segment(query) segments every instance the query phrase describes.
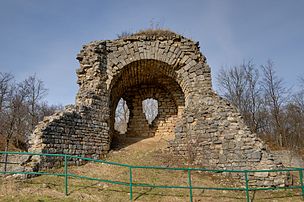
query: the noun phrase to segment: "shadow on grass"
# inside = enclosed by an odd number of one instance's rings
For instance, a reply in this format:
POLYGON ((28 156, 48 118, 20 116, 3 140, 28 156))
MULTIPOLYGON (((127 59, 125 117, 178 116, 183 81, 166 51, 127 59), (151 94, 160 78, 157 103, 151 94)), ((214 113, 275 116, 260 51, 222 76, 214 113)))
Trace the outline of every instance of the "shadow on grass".
POLYGON ((111 150, 117 151, 124 148, 128 146, 136 143, 145 139, 149 138, 150 137, 144 138, 146 137, 127 137, 124 135, 117 135, 113 136, 113 139, 111 143, 111 150))

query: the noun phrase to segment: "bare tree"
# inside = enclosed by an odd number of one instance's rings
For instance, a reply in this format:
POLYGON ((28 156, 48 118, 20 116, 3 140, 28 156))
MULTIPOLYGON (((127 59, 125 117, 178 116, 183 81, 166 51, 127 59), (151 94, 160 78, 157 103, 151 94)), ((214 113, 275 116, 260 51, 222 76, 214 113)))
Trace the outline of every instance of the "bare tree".
POLYGON ((41 101, 47 94, 48 90, 44 87, 44 83, 35 76, 37 75, 32 75, 34 76, 30 76, 21 83, 19 85, 21 92, 21 93, 26 95, 26 100, 28 104, 28 108, 31 119, 31 124, 30 122, 31 127, 31 131, 33 131, 35 126, 38 122, 38 106, 41 101))
POLYGON ((304 128, 303 124, 304 120, 304 77, 300 77, 299 81, 301 89, 297 92, 294 92, 286 88, 282 79, 277 76, 273 62, 269 60, 265 65, 262 65, 260 71, 255 66, 251 61, 245 62, 241 65, 226 69, 222 69, 217 77, 218 83, 223 96, 238 108, 244 118, 246 124, 250 127, 251 131, 256 133, 267 139, 280 146, 285 146, 294 149, 304 147, 304 141, 303 134, 304 128))
POLYGON ((261 92, 261 88, 259 85, 259 71, 251 61, 248 61, 246 64, 244 61, 243 65, 241 65, 245 72, 246 83, 244 100, 243 103, 243 115, 247 124, 250 128, 252 132, 256 133, 260 130, 262 126, 263 112, 261 107, 262 103, 261 92))
POLYGON ((14 77, 10 74, 8 73, 4 73, 0 72, 0 111, 1 113, 2 109, 4 106, 5 101, 8 99, 8 95, 10 90, 10 86, 12 81, 14 77))
POLYGON ((49 116, 53 114, 57 111, 63 110, 64 107, 61 105, 49 105, 47 102, 43 101, 44 102, 40 102, 37 107, 38 115, 38 121, 44 120, 43 119, 44 117, 49 116))
MULTIPOLYGON (((9 146, 12 139, 15 139, 16 144, 20 144, 20 142, 24 142, 23 135, 24 134, 26 130, 26 126, 27 112, 24 102, 25 97, 21 94, 18 88, 15 84, 11 84, 7 102, 8 102, 7 107, 7 109, 2 111, 1 114, 1 121, 2 125, 1 126, 1 134, 5 136, 5 151, 8 151, 9 146)), ((7 157, 8 158, 6 153, 5 158, 5 164, 4 168, 6 172, 7 157)))
POLYGON ((291 100, 287 105, 285 108, 284 127, 286 128, 287 138, 287 146, 294 149, 300 148, 304 146, 304 133, 303 135, 304 128, 304 124, 303 126, 304 120, 304 76, 299 79, 301 89, 297 92, 294 93, 291 100))
POLYGON ((300 86, 300 90, 293 95, 293 102, 298 106, 302 109, 300 110, 304 110, 304 76, 299 78, 300 86))
POLYGON ((6 118, 6 114, 5 112, 7 108, 9 97, 11 85, 13 80, 13 76, 12 75, 8 73, 4 73, 0 72, 0 148, 4 149, 6 140, 4 132, 5 130, 5 125, 4 118, 6 118))
POLYGON ((304 144, 304 138, 303 134, 304 128, 303 121, 304 123, 304 109, 295 103, 290 103, 285 107, 284 114, 284 123, 283 121, 286 136, 284 140, 284 145, 290 148, 292 148, 292 150, 297 150, 298 148, 302 148, 304 144))
POLYGON ((259 73, 250 59, 247 63, 244 61, 241 65, 226 69, 222 69, 217 77, 217 81, 219 85, 221 91, 224 97, 237 107, 240 112, 244 118, 247 125, 248 125, 252 132, 258 132, 262 124, 262 114, 260 110, 261 105, 262 101, 261 96, 261 90, 259 84, 259 73))
POLYGON ((243 66, 234 66, 234 67, 226 69, 221 68, 220 72, 217 77, 217 80, 219 84, 220 89, 223 93, 223 96, 227 99, 241 111, 243 110, 243 105, 247 80, 246 79, 245 70, 241 67, 243 66))
POLYGON ((286 138, 284 129, 283 124, 283 105, 287 100, 287 89, 284 87, 282 79, 277 77, 277 75, 274 69, 274 64, 272 61, 268 60, 266 65, 261 66, 263 74, 263 78, 261 84, 263 91, 265 101, 265 105, 269 112, 271 120, 271 124, 270 131, 266 131, 276 136, 275 138, 280 146, 283 146, 283 139, 286 138))
MULTIPOLYGON (((62 108, 61 106, 49 106, 46 102, 42 102, 47 92, 42 81, 38 79, 35 75, 29 77, 20 83, 16 83, 13 76, 10 74, 0 72, 0 147, 8 152, 9 148, 26 150, 28 145, 26 143, 28 135, 32 132, 38 121, 42 120, 44 116, 53 114, 55 110, 62 108)), ((8 157, 4 154, 4 161, 7 162, 8 157)), ((4 168, 6 171, 6 162, 4 168)))

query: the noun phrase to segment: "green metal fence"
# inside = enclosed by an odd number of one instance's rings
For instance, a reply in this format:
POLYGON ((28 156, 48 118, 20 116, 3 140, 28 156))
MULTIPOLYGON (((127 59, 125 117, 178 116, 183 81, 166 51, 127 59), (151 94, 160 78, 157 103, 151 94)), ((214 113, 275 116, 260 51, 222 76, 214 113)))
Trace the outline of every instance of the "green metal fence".
POLYGON ((216 190, 239 191, 244 191, 246 195, 246 201, 249 202, 250 200, 249 191, 267 190, 290 189, 300 189, 302 197, 304 198, 303 172, 304 168, 288 168, 272 170, 217 170, 201 168, 175 168, 171 167, 149 166, 136 166, 107 161, 88 158, 63 154, 29 153, 31 152, 6 152, 0 151, 0 155, 29 155, 33 156, 36 155, 40 156, 57 157, 62 157, 64 160, 64 169, 63 173, 35 172, 2 171, 0 171, 0 174, 17 174, 40 175, 46 175, 59 176, 64 177, 64 190, 66 197, 68 194, 68 183, 69 177, 97 181, 119 185, 125 186, 129 187, 130 196, 130 200, 133 201, 133 187, 144 187, 169 189, 189 189, 189 198, 191 202, 193 201, 193 190, 197 189, 204 190, 216 190), (69 173, 68 168, 68 162, 71 158, 75 159, 79 159, 84 161, 100 163, 117 166, 124 167, 129 169, 129 182, 116 181, 108 179, 104 179, 96 178, 69 173), (187 172, 188 184, 187 186, 171 185, 160 185, 140 183, 134 183, 133 180, 134 169, 145 169, 185 171, 187 172), (214 187, 192 186, 192 181, 191 172, 193 171, 198 171, 220 173, 239 173, 244 175, 245 182, 244 180, 245 187, 241 188, 223 187, 214 187), (249 173, 264 172, 293 172, 299 172, 299 179, 300 183, 298 186, 278 187, 249 187, 249 173))

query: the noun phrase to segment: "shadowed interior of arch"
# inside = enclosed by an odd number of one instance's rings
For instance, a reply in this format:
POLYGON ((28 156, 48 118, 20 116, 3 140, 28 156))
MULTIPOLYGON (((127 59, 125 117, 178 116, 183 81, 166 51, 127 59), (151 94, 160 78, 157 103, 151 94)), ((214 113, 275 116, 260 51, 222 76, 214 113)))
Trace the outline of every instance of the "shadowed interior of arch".
MULTIPOLYGON (((137 61, 125 66, 117 75, 113 77, 111 93, 111 126, 112 130, 117 129, 117 124, 115 124, 117 114, 114 113, 118 110, 116 106, 128 108, 128 120, 125 125, 122 133, 129 137, 151 137, 161 135, 169 135, 174 136, 174 129, 177 119, 182 113, 185 103, 185 96, 179 84, 177 83, 174 68, 162 62, 154 60, 145 60, 141 61, 137 61), (125 104, 121 105, 121 99, 125 104)), ((117 134, 117 131, 112 134, 117 134)))

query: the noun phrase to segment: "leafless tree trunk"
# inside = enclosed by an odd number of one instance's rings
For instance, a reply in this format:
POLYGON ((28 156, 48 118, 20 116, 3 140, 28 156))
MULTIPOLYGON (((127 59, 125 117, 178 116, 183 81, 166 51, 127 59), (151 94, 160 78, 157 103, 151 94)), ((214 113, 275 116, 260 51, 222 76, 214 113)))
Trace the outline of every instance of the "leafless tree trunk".
POLYGON ((11 81, 13 80, 13 76, 11 74, 7 73, 1 73, 0 71, 0 112, 1 112, 4 106, 4 104, 7 99, 8 94, 10 89, 11 81))
MULTIPOLYGON (((7 151, 8 151, 9 140, 11 135, 12 135, 11 132, 12 125, 10 124, 8 129, 6 128, 6 124, 4 118, 6 118, 6 115, 4 107, 8 107, 4 105, 7 105, 8 103, 10 98, 11 84, 13 77, 11 74, 5 73, 1 73, 0 71, 0 119, 1 117, 0 124, 0 128, 1 136, 4 136, 5 131, 6 132, 5 139, 5 145, 4 150, 7 151)), ((6 153, 4 156, 4 172, 6 172, 7 168, 7 162, 8 156, 6 153)))
POLYGON ((250 60, 249 62, 242 65, 244 69, 246 77, 247 82, 246 83, 244 103, 243 109, 244 108, 243 113, 248 116, 245 120, 252 132, 257 133, 261 127, 262 117, 261 107, 262 103, 261 92, 260 86, 258 85, 259 79, 259 73, 257 69, 254 66, 250 60))
MULTIPOLYGON (((23 125, 23 123, 21 123, 17 120, 22 118, 22 117, 27 114, 22 113, 22 109, 24 108, 24 104, 23 102, 24 98, 19 94, 19 90, 16 86, 12 84, 10 88, 10 92, 8 98, 8 109, 4 112, 3 113, 4 117, 2 117, 2 120, 4 128, 3 127, 2 133, 5 134, 5 151, 8 151, 9 146, 12 139, 13 138, 19 138, 17 137, 22 134, 17 134, 19 130, 23 125)), ((4 168, 6 172, 8 155, 6 153, 5 156, 5 164, 4 168)))
POLYGON ((285 108, 284 126, 285 126, 288 139, 286 145, 287 143, 287 146, 294 149, 303 148, 304 144, 304 133, 303 135, 304 127, 304 78, 300 78, 300 85, 301 89, 292 96, 292 99, 285 108))
POLYGON ((41 100, 47 95, 47 90, 44 86, 44 83, 35 76, 37 75, 32 75, 34 76, 31 76, 26 79, 20 84, 21 92, 26 95, 26 97, 28 104, 29 108, 29 112, 31 119, 31 132, 33 131, 38 122, 38 105, 41 100))
POLYGON ((221 69, 219 75, 217 76, 217 80, 219 84, 221 90, 224 94, 224 97, 227 99, 241 111, 243 110, 244 95, 247 82, 246 78, 245 71, 241 66, 234 66, 234 67, 227 69, 221 69))
POLYGON ((287 91, 283 84, 283 83, 282 79, 278 78, 274 69, 274 65, 272 61, 268 60, 266 65, 261 66, 263 74, 262 85, 265 100, 265 104, 269 111, 271 116, 272 124, 272 131, 269 131, 274 134, 278 144, 283 147, 283 139, 286 138, 285 133, 284 126, 283 128, 282 106, 286 100, 287 98, 287 91))

